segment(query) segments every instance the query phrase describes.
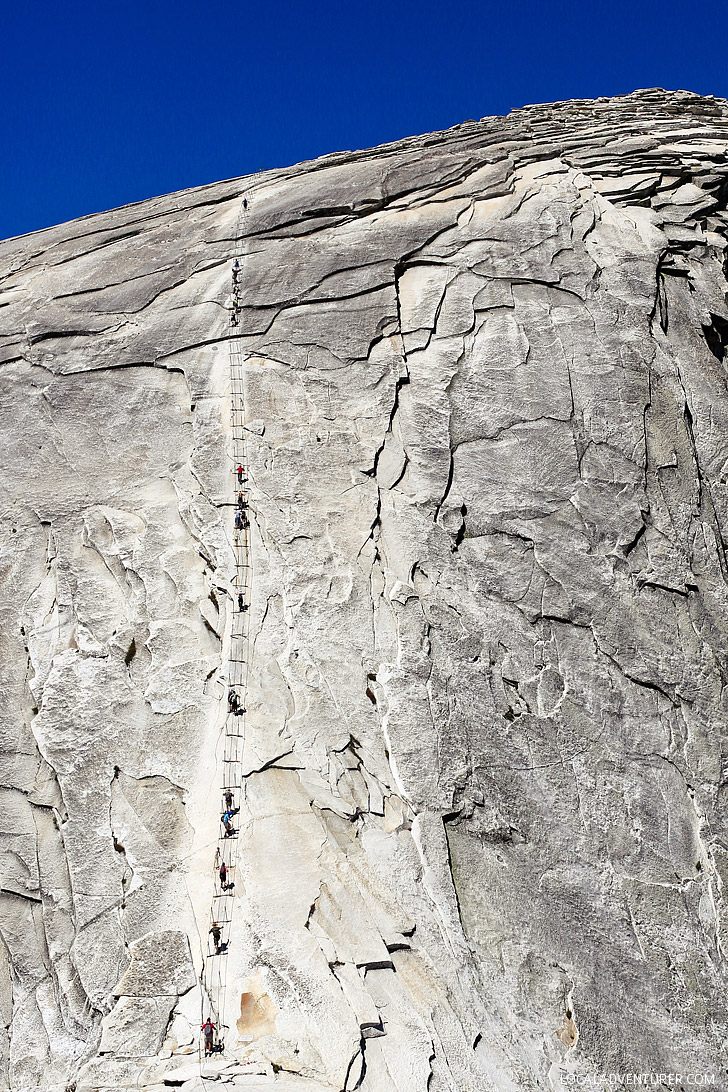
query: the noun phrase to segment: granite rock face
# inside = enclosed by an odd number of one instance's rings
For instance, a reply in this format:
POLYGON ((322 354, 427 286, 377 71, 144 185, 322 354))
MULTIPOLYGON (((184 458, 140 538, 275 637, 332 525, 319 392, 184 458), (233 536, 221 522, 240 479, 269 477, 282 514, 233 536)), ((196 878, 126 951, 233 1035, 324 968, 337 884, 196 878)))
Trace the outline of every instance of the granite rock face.
POLYGON ((0 244, 0 611, 2 858, 0 925, 1 1087, 61 1089, 242 1087, 300 1092, 509 1092, 566 1087, 602 1072, 709 1074, 726 1085, 728 1022, 723 885, 728 879, 726 736, 728 525, 727 255, 728 103, 691 94, 647 91, 616 99, 534 106, 449 131, 144 202, 0 244), (233 567, 229 268, 235 253, 243 261, 241 324, 252 538, 251 639, 242 807, 231 941, 213 1001, 227 1026, 224 1057, 198 1059, 199 1026, 209 1004, 201 988, 217 841, 233 567))

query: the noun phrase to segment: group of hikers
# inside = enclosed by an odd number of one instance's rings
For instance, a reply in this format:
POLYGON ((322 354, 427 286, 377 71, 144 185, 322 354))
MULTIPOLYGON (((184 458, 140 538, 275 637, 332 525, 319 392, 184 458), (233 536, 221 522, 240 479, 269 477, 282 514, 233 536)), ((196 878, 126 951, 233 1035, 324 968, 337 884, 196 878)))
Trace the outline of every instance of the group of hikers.
MULTIPOLYGON (((232 822, 241 809, 235 805, 235 794, 232 788, 226 787, 223 792, 224 809, 221 815, 224 840, 238 834, 232 822)), ((223 1042, 218 1036, 218 1028, 209 1016, 201 1027, 205 1056, 223 1051, 223 1042)), ((235 885, 230 876, 230 868, 217 848, 215 862, 219 880, 220 894, 231 894, 235 885)), ((231 324, 237 326, 241 303, 239 293, 240 263, 236 257, 232 267, 232 295, 231 324)), ((235 541, 237 547, 237 532, 248 528, 247 502, 243 494, 242 489, 238 488, 234 521, 236 534, 235 541)), ((221 924, 214 919, 209 930, 214 948, 213 956, 221 956, 227 953, 230 940, 223 940, 221 924)), ((228 711, 235 716, 245 713, 245 709, 234 686, 230 685, 228 691, 228 711)), ((240 462, 234 469, 238 487, 243 486, 246 480, 245 468, 240 462)), ((237 593, 237 608, 240 613, 248 610, 243 591, 237 593)), ((247 210, 247 199, 242 206, 247 210)))
MULTIPOLYGON (((234 791, 230 788, 226 788, 223 793, 225 810, 221 816, 226 838, 235 832, 232 827, 231 819, 240 811, 239 806, 234 806, 234 791)), ((215 1043, 216 1025, 209 1017, 201 1027, 203 1035, 205 1056, 218 1052, 222 1052, 224 1045, 220 1039, 215 1043)), ((218 874, 221 894, 227 894, 231 893, 235 885, 233 880, 229 879, 230 871, 218 847, 215 857, 215 864, 218 874)), ((209 930, 214 948, 214 952, 210 955, 221 956, 227 953, 229 946, 229 940, 223 940, 221 924, 214 919, 209 930)))
MULTIPOLYGON (((241 490, 239 490, 237 496, 235 518, 235 531, 249 528, 249 523, 247 512, 248 504, 241 490)), ((235 471, 239 485, 243 484, 245 480, 245 470, 242 464, 238 464, 235 471)))
POLYGON ((234 326, 238 326, 238 316, 241 306, 240 298, 238 294, 239 288, 240 263, 236 257, 232 267, 232 306, 230 314, 230 323, 234 326))
POLYGON ((237 506, 235 516, 235 527, 236 531, 246 529, 249 527, 249 521, 246 512, 247 504, 242 497, 242 493, 239 493, 237 506))

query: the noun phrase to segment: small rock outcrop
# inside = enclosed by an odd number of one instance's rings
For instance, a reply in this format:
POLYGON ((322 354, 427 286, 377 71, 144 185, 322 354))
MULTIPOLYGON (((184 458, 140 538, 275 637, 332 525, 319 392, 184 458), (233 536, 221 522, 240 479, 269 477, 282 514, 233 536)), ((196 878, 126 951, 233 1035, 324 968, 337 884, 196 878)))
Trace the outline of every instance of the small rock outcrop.
POLYGON ((727 880, 728 484, 728 102, 655 89, 619 98, 534 106, 434 134, 143 202, 0 243, 0 630, 2 854, 0 893, 0 1085, 9 1089, 278 1088, 283 1092, 533 1092, 611 1073, 682 1073, 726 1085, 728 1020, 723 883, 727 880), (205 970, 218 838, 234 596, 235 413, 245 433, 250 574, 238 837, 229 948, 214 979, 205 970), (202 1059, 199 1036, 213 990, 226 1050, 202 1059), (231 384, 231 344, 244 362, 245 391, 231 384), (230 264, 240 255, 239 302, 231 303, 230 264))

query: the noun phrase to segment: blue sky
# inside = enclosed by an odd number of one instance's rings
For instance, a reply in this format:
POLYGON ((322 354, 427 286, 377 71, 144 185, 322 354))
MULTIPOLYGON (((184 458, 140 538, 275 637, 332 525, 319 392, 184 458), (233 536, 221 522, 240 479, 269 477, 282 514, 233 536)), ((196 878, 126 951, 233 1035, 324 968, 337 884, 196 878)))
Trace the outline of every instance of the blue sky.
POLYGON ((157 0, 90 3, 7 0, 0 7, 0 238, 162 193, 349 148, 360 148, 508 110, 527 103, 625 93, 638 87, 661 86, 728 96, 728 70, 724 57, 728 12, 725 0, 690 5, 672 0, 603 2, 454 0, 439 5, 428 0, 271 2, 254 4, 157 0))

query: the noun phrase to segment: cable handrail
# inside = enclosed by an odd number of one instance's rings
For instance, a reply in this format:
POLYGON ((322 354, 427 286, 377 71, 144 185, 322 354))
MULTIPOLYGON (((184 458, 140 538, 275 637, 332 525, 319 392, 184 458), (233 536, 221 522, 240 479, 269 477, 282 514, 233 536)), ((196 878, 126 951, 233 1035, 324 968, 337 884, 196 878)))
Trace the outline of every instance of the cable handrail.
MULTIPOLYGON (((239 833, 233 823, 242 805, 243 778, 242 773, 246 728, 245 700, 248 688, 249 661, 249 617, 252 565, 249 532, 250 495, 245 427, 245 373, 239 326, 241 276, 245 256, 243 252, 244 225, 248 209, 247 197, 242 197, 235 230, 236 251, 232 272, 232 307, 230 311, 231 330, 229 339, 232 453, 227 454, 232 463, 235 522, 232 545, 235 571, 231 592, 232 612, 227 660, 226 697, 228 708, 221 737, 222 747, 222 814, 215 858, 215 870, 206 953, 201 974, 203 1023, 207 1018, 215 1025, 217 1033, 213 1040, 213 1051, 224 1051, 227 1031, 227 955, 231 941, 235 904, 239 833), (226 887, 221 886, 220 867, 224 861, 226 871, 226 887), (236 710, 230 699, 231 691, 236 695, 241 707, 236 710)), ((202 1035, 199 1046, 200 1065, 205 1045, 202 1035)))

